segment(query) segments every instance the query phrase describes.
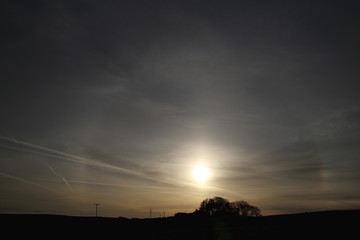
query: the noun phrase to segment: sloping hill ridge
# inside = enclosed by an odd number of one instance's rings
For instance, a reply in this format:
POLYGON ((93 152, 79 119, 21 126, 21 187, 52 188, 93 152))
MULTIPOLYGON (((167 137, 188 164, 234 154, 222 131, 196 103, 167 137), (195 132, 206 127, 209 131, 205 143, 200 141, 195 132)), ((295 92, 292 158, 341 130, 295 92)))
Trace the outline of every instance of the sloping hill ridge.
POLYGON ((340 239, 353 238, 358 235, 357 225, 360 215, 360 210, 343 210, 341 211, 331 211, 257 217, 238 217, 226 216, 210 217, 188 214, 175 217, 147 219, 106 218, 100 217, 80 217, 56 215, 7 214, 0 214, 0 220, 2 224, 2 234, 15 239, 30 238, 44 239, 55 238, 70 238, 81 237, 81 239, 89 238, 116 239, 208 239, 309 239, 330 237, 334 239, 340 239))

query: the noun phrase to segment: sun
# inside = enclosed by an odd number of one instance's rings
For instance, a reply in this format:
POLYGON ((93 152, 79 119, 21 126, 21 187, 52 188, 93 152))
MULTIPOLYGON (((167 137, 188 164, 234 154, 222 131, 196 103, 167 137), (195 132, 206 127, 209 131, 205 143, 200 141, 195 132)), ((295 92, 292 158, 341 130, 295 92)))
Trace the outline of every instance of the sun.
POLYGON ((208 178, 210 173, 209 174, 209 169, 203 166, 196 166, 193 171, 193 175, 196 180, 200 183, 201 183, 205 182, 208 178))

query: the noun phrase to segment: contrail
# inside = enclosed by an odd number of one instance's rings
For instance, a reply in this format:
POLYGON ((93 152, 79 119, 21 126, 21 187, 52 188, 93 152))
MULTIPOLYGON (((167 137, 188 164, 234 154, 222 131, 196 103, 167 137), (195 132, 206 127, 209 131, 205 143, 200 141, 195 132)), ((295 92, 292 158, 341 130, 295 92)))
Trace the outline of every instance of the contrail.
POLYGON ((73 192, 73 190, 71 186, 65 178, 61 175, 55 172, 53 168, 52 167, 48 165, 48 167, 54 175, 60 177, 65 184, 66 184, 69 189, 69 190, 73 192))
POLYGON ((35 151, 26 149, 22 149, 17 147, 0 145, 0 147, 12 150, 34 154, 68 161, 80 164, 84 164, 93 166, 109 170, 123 173, 149 180, 150 180, 168 185, 172 185, 173 187, 180 188, 188 187, 192 185, 192 184, 182 182, 171 179, 165 179, 161 180, 155 177, 153 177, 141 172, 128 169, 116 166, 102 162, 78 156, 64 152, 41 146, 21 141, 2 136, 0 136, 0 139, 13 143, 29 147, 31 149, 41 150, 39 151, 35 151))
POLYGON ((76 184, 81 184, 92 185, 109 187, 120 188, 132 188, 136 187, 137 189, 142 188, 140 189, 153 190, 162 190, 167 191, 174 190, 174 188, 173 187, 159 186, 154 186, 130 184, 126 184, 110 183, 104 182, 86 181, 73 180, 69 180, 67 181, 73 185, 76 184))
POLYGON ((56 191, 52 189, 41 185, 24 179, 11 175, 0 172, 0 176, 1 176, 15 180, 21 182, 35 186, 46 190, 55 192, 56 191))
MULTIPOLYGON (((160 179, 149 175, 145 173, 116 166, 106 163, 78 156, 68 153, 37 145, 29 143, 6 137, 0 135, 0 139, 13 143, 29 147, 31 149, 41 150, 40 151, 36 151, 14 147, 0 145, 0 147, 9 149, 17 151, 25 152, 42 156, 44 156, 76 163, 80 164, 84 164, 96 167, 126 174, 139 177, 145 179, 164 184, 177 188, 186 189, 198 189, 198 185, 193 183, 183 181, 172 178, 164 178, 160 179)), ((225 191, 224 189, 214 186, 208 186, 201 188, 204 190, 221 191, 225 191)), ((70 184, 61 176, 60 176, 65 183, 69 186, 70 184)))
POLYGON ((89 159, 64 152, 59 151, 49 148, 41 146, 36 145, 29 143, 13 139, 1 136, 0 135, 0 139, 30 147, 31 148, 44 151, 46 152, 38 152, 19 148, 0 145, 0 147, 7 148, 13 150, 19 151, 36 154, 49 157, 65 160, 77 163, 86 164, 98 167, 110 169, 114 170, 133 175, 141 176, 146 178, 150 177, 145 174, 140 172, 127 169, 94 160, 89 159), (49 154, 49 152, 51 153, 53 154, 49 154))

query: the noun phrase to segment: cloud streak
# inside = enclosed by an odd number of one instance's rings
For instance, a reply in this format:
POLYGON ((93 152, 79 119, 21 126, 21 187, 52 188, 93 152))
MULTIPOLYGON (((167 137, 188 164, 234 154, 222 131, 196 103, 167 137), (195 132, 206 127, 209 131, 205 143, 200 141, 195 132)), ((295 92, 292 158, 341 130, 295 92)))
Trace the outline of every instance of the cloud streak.
POLYGON ((48 191, 54 192, 56 191, 52 189, 39 184, 33 182, 22 178, 20 178, 16 176, 8 174, 1 172, 0 171, 0 176, 14 180, 31 185, 48 191))
MULTIPOLYGON (((0 136, 0 139, 7 141, 7 142, 25 146, 29 148, 24 149, 16 146, 12 146, 0 145, 0 147, 5 148, 11 150, 23 152, 57 159, 71 162, 79 164, 83 164, 95 167, 99 169, 103 169, 114 172, 121 173, 133 176, 140 178, 144 180, 148 180, 163 184, 170 187, 177 188, 192 188, 194 189, 198 187, 196 184, 179 180, 173 178, 162 176, 163 177, 158 177, 155 175, 129 169, 117 166, 99 161, 91 159, 78 156, 64 152, 49 148, 18 140, 2 136, 0 136)), ((58 174, 49 166, 48 166, 54 175, 56 175, 61 178, 71 191, 72 189, 68 181, 62 176, 58 174)), ((208 186, 208 190, 221 190, 220 188, 212 187, 208 186)))
POLYGON ((24 149, 16 147, 8 146, 1 145, 1 147, 17 151, 25 152, 39 155, 68 161, 76 163, 89 165, 101 168, 118 171, 119 172, 137 176, 146 178, 149 177, 140 172, 116 166, 98 161, 78 156, 64 152, 41 146, 14 139, 8 138, 0 135, 0 138, 9 142, 14 143, 25 146, 31 149, 24 149), (41 150, 39 151, 35 151, 33 150, 41 150))

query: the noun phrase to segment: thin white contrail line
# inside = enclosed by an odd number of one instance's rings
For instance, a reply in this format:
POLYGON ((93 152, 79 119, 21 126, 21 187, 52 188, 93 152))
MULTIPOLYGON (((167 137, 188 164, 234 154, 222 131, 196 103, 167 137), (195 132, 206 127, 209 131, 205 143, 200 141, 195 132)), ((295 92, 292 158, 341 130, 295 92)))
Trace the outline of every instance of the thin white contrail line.
POLYGON ((23 152, 49 157, 81 164, 85 164, 105 169, 119 172, 143 178, 144 179, 151 180, 157 182, 163 183, 169 185, 179 188, 189 187, 193 187, 195 185, 188 183, 186 183, 172 179, 164 179, 162 180, 148 175, 144 173, 116 166, 98 161, 81 157, 75 155, 45 147, 13 139, 2 136, 0 136, 0 139, 6 140, 6 141, 26 146, 35 149, 45 152, 31 151, 33 150, 23 149, 19 148, 0 145, 0 147, 23 152))
POLYGON ((69 190, 73 192, 73 190, 71 186, 65 178, 61 175, 55 172, 53 168, 52 167, 48 165, 48 167, 54 175, 60 177, 65 184, 66 184, 69 189, 69 190))
MULTIPOLYGON (((194 183, 186 182, 174 179, 175 178, 164 178, 160 179, 146 174, 141 172, 127 169, 102 162, 78 156, 68 153, 45 147, 6 137, 0 135, 0 139, 6 140, 6 141, 26 146, 35 149, 45 152, 40 152, 36 151, 28 150, 0 145, 2 147, 18 151, 26 152, 39 155, 45 156, 68 161, 80 164, 85 164, 101 168, 118 172, 124 173, 160 183, 161 183, 178 188, 185 189, 198 189, 198 185, 194 183)), ((215 191, 226 191, 223 189, 218 187, 212 186, 204 186, 200 189, 204 190, 215 191)))
POLYGON ((49 148, 32 144, 17 140, 8 138, 6 137, 0 136, 0 139, 2 139, 15 143, 27 146, 29 147, 47 152, 54 153, 52 154, 41 152, 37 152, 29 150, 12 147, 1 145, 0 146, 1 147, 10 149, 18 151, 26 152, 41 155, 51 157, 59 159, 71 161, 72 162, 86 164, 95 166, 105 168, 116 170, 121 172, 139 176, 148 177, 150 177, 145 174, 140 172, 127 169, 116 166, 98 161, 81 157, 71 154, 64 152, 59 151, 49 148), (55 154, 57 155, 52 155, 55 154))
POLYGON ((122 168, 108 164, 100 162, 94 160, 84 161, 61 156, 58 155, 41 152, 9 146, 1 145, 0 143, 0 148, 3 148, 15 151, 23 152, 37 155, 42 156, 63 160, 79 164, 85 164, 95 166, 101 168, 106 168, 104 169, 125 173, 131 175, 135 175, 142 178, 155 181, 156 182, 164 183, 168 185, 172 185, 173 187, 182 188, 184 187, 184 184, 180 184, 179 182, 174 183, 176 182, 174 180, 170 181, 159 180, 159 179, 152 177, 142 173, 122 168))
POLYGON ((41 185, 24 179, 11 175, 4 173, 0 172, 0 176, 2 176, 8 178, 24 183, 32 185, 46 190, 55 192, 56 191, 52 189, 41 185))
MULTIPOLYGON (((173 187, 159 186, 153 186, 133 184, 128 184, 110 183, 104 182, 86 181, 72 180, 68 180, 68 182, 74 185, 75 184, 80 184, 93 185, 109 187, 120 188, 132 188, 136 187, 136 189, 140 189, 138 188, 149 190, 159 190, 170 191, 175 189, 173 187)), ((175 190, 178 191, 178 190, 179 189, 175 190)))

